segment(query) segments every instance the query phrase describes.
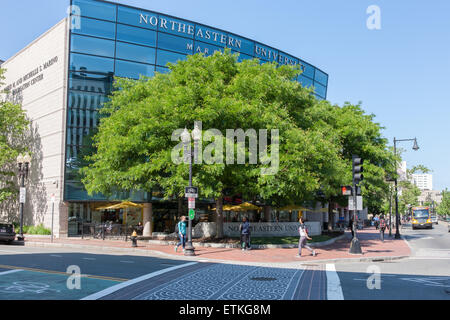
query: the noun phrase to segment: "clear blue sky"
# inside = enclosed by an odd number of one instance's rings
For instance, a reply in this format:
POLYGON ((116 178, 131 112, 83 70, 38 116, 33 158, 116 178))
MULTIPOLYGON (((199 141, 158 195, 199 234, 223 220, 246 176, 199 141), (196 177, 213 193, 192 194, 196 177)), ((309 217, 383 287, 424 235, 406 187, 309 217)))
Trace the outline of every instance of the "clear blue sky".
MULTIPOLYGON (((139 0, 121 0, 116 2, 149 9, 184 18, 216 27, 265 43, 312 63, 329 74, 328 100, 339 105, 346 101, 354 103, 361 101, 365 110, 376 115, 376 120, 386 128, 382 133, 393 145, 393 138, 401 139, 417 137, 420 148, 417 152, 411 151, 412 143, 404 142, 398 145, 407 150, 404 155, 409 167, 420 163, 433 170, 433 188, 439 190, 450 187, 450 20, 450 0, 423 1, 397 0, 317 0, 313 1, 293 0, 263 1, 259 0, 229 1, 207 0, 161 0, 157 1, 139 0), (367 15, 366 10, 369 5, 378 5, 381 10, 381 30, 368 30, 366 26, 367 15)), ((64 17, 69 0, 8 0, 2 1, 0 13, 0 59, 7 59, 64 17)))

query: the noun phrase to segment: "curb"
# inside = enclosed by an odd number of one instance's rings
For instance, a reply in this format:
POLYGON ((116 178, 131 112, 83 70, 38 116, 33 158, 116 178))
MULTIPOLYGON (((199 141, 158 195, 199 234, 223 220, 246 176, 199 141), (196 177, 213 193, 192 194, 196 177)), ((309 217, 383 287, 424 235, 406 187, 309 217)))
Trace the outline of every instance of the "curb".
MULTIPOLYGON (((235 244, 209 243, 193 242, 194 246, 202 247, 221 248, 240 248, 240 244, 235 244)), ((285 249, 294 248, 298 248, 298 244, 282 244, 280 245, 269 244, 265 245, 251 245, 252 248, 259 249, 270 249, 281 248, 285 249)), ((346 236, 344 233, 343 235, 336 237, 326 241, 314 243, 307 243, 311 247, 319 247, 326 246, 332 244, 337 241, 345 238, 346 236)), ((178 242, 174 240, 142 240, 149 244, 162 245, 176 245, 178 242)))
POLYGON ((316 260, 312 260, 301 262, 299 263, 302 264, 313 264, 320 263, 318 264, 331 263, 342 263, 363 262, 377 262, 392 261, 404 259, 411 257, 409 256, 385 256, 383 257, 372 257, 350 258, 338 258, 334 259, 316 260))

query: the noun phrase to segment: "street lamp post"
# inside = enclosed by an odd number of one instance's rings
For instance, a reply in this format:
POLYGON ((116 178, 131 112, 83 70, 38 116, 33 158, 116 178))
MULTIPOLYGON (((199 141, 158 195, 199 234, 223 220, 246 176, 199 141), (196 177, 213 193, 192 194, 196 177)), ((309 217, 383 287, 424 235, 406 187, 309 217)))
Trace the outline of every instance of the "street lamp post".
POLYGON ((31 162, 31 156, 28 154, 24 155, 20 154, 17 158, 18 169, 20 180, 20 230, 19 234, 17 238, 20 242, 24 240, 23 231, 23 217, 24 205, 26 197, 25 180, 28 176, 29 168, 29 166, 31 162))
MULTIPOLYGON (((396 230, 395 239, 400 239, 399 226, 399 221, 398 202, 398 194, 397 179, 397 175, 395 175, 395 180, 394 178, 395 184, 395 200, 396 220, 396 230)), ((395 139, 395 136, 394 138, 394 155, 396 155, 396 144, 397 142, 406 141, 414 141, 413 150, 416 151, 419 149, 416 138, 412 139, 395 139)))
MULTIPOLYGON (((187 153, 189 160, 189 187, 192 187, 192 165, 194 161, 197 162, 198 152, 198 143, 201 138, 201 131, 195 123, 195 127, 192 133, 192 137, 194 141, 194 152, 191 152, 191 144, 190 146, 191 139, 191 135, 187 129, 185 128, 182 134, 181 133, 181 138, 185 148, 185 156, 187 153)), ((188 223, 188 237, 185 249, 184 256, 195 256, 195 249, 192 243, 192 220, 189 216, 188 223)))

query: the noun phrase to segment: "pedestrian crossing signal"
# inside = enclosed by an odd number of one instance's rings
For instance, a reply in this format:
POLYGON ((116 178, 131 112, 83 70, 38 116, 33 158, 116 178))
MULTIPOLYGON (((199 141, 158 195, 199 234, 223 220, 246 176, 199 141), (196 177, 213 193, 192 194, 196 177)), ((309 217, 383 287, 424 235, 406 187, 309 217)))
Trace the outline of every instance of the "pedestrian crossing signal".
POLYGON ((341 189, 341 194, 344 196, 351 196, 352 194, 352 187, 350 186, 342 186, 341 189))

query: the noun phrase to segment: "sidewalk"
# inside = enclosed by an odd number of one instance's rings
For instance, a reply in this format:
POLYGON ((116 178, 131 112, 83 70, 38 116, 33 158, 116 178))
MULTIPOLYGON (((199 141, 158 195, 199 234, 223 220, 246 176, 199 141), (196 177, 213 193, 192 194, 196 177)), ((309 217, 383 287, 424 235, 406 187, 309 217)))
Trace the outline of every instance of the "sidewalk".
MULTIPOLYGON (((301 262, 328 262, 355 261, 388 260, 408 257, 412 253, 405 240, 390 238, 386 233, 384 242, 380 242, 379 231, 372 227, 357 232, 357 236, 360 241, 363 255, 353 255, 348 253, 351 239, 351 234, 347 231, 346 236, 332 244, 316 248, 316 257, 311 256, 308 250, 304 249, 302 258, 296 257, 299 249, 293 248, 277 248, 255 249, 245 252, 235 248, 228 248, 196 247, 194 259, 205 260, 216 260, 234 262, 284 263, 301 262)), ((131 241, 115 240, 83 239, 75 238, 55 239, 52 244, 49 237, 25 237, 25 246, 65 247, 116 251, 127 252, 131 254, 135 252, 152 254, 150 253, 162 254, 169 257, 185 257, 180 247, 176 254, 172 245, 165 245, 151 244, 145 241, 138 241, 138 248, 131 248, 131 241)))

